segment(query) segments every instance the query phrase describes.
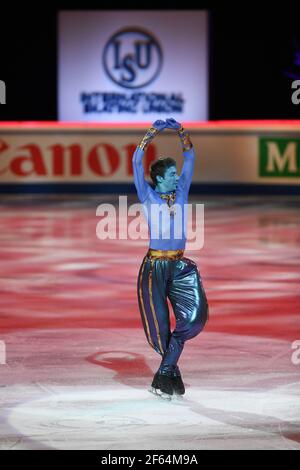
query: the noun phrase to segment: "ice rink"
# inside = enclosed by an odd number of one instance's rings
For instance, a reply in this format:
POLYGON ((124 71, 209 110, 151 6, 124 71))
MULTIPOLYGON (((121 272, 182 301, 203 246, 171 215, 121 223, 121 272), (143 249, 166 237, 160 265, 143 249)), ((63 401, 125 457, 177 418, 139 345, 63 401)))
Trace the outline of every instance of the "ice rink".
POLYGON ((300 351, 300 231, 300 196, 207 197, 189 196, 191 201, 205 204, 205 242, 203 250, 184 253, 198 263, 210 307, 209 322, 201 334, 186 343, 179 364, 186 387, 186 395, 168 402, 150 394, 148 389, 161 358, 146 342, 137 302, 136 285, 139 268, 148 246, 146 240, 99 240, 96 236, 96 207, 102 202, 116 202, 116 196, 23 196, 1 196, 0 237, 0 409, 0 449, 300 449, 300 351))

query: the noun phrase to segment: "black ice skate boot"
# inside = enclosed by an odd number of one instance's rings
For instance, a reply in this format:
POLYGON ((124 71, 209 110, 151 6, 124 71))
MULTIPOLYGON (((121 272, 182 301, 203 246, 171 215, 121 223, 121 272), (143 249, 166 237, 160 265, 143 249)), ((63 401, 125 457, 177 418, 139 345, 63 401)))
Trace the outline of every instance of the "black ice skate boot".
POLYGON ((151 386, 149 390, 150 392, 156 395, 158 395, 160 391, 159 390, 158 376, 158 372, 156 372, 153 378, 153 380, 151 386))
POLYGON ((174 392, 173 389, 173 382, 172 375, 170 374, 158 374, 158 382, 159 388, 157 392, 161 398, 169 400, 171 400, 174 392))
POLYGON ((174 393, 179 396, 180 396, 184 395, 185 391, 185 387, 183 382, 182 379, 180 371, 178 367, 179 366, 174 366, 173 369, 172 381, 174 393))

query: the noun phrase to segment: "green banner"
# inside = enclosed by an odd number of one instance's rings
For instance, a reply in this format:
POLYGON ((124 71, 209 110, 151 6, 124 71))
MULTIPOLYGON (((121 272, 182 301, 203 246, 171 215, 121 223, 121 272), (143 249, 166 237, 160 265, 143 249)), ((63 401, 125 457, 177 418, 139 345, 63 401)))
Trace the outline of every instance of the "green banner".
POLYGON ((300 139, 290 138, 259 138, 259 176, 268 177, 300 177, 300 139))

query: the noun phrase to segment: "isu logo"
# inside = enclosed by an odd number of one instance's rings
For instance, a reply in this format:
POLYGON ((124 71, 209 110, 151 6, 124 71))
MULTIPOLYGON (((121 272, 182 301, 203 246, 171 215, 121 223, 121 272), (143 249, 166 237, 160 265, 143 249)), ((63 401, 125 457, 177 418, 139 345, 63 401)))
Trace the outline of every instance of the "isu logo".
MULTIPOLYGON (((137 144, 128 144, 118 148, 110 143, 103 142, 90 144, 89 146, 76 143, 72 143, 68 145, 64 145, 60 143, 55 143, 51 145, 47 142, 38 144, 33 142, 27 143, 14 148, 5 141, 0 139, 0 180, 8 182, 13 180, 12 176, 17 179, 32 180, 59 180, 59 177, 68 177, 75 180, 81 181, 84 176, 89 176, 93 179, 109 179, 120 172, 123 175, 128 175, 132 180, 132 156, 137 144)), ((146 173, 149 174, 149 167, 156 157, 156 150, 155 146, 150 144, 146 151, 145 160, 146 173)))
POLYGON ((103 65, 106 72, 111 79, 120 86, 131 89, 143 87, 151 83, 159 74, 162 64, 162 52, 158 41, 148 32, 135 28, 128 28, 117 32, 109 39, 104 49, 103 56, 103 65))

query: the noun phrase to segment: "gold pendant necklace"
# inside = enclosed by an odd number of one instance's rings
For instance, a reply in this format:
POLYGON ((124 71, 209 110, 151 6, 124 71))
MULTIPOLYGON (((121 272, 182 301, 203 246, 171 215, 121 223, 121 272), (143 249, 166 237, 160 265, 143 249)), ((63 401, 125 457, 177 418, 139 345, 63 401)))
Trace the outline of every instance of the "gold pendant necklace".
POLYGON ((161 198, 167 200, 167 205, 169 210, 170 216, 174 216, 176 213, 176 212, 173 206, 175 202, 176 198, 176 192, 172 192, 171 194, 164 194, 160 195, 161 198))

